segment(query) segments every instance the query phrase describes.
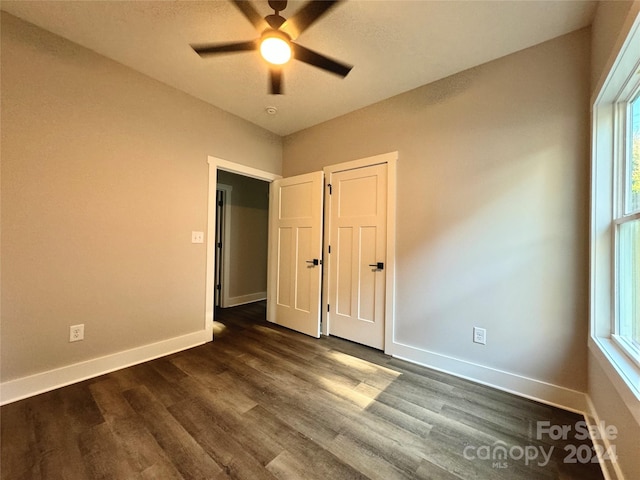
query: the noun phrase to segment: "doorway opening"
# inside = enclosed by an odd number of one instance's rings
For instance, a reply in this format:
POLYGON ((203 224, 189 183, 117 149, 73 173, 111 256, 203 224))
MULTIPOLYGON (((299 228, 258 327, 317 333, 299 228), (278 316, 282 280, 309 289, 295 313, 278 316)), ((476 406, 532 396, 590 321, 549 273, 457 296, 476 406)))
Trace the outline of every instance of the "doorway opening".
MULTIPOLYGON (((208 203, 207 235, 206 271, 205 324, 205 330, 210 333, 210 340, 213 340, 215 308, 216 304, 216 293, 218 266, 223 261, 221 283, 221 302, 224 303, 224 289, 225 279, 224 258, 217 258, 216 237, 218 210, 217 204, 218 178, 219 171, 235 174, 269 183, 281 177, 275 174, 218 158, 209 155, 208 159, 209 167, 209 175, 208 182, 209 186, 208 203)), ((222 256, 225 256, 223 243, 222 256)), ((233 222, 229 215, 229 223, 233 222)), ((232 282, 226 281, 228 286, 232 282)))
POLYGON ((267 248, 268 242, 269 182, 218 169, 216 191, 216 234, 215 245, 216 279, 214 299, 216 307, 227 308, 257 301, 266 300, 267 284, 267 248))

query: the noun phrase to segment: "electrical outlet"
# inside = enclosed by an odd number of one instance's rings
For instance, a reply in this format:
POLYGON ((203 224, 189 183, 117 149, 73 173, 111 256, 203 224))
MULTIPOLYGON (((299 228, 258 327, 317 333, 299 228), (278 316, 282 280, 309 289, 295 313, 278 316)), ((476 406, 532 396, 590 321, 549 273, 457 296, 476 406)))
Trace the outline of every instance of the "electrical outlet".
POLYGON ((70 326, 69 337, 69 342, 74 342, 84 340, 84 324, 79 324, 81 325, 76 325, 70 326))
POLYGON ((486 329, 478 327, 474 327, 473 330, 473 342, 479 344, 486 345, 486 329))
POLYGON ((192 243, 204 243, 204 232, 196 231, 192 231, 192 243))

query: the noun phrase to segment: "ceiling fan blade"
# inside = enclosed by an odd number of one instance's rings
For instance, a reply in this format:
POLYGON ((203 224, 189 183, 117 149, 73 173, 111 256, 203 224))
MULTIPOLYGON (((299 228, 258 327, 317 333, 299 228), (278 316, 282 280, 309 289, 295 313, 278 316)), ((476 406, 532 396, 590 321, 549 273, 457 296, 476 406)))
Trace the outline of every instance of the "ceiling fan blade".
POLYGON ((282 68, 276 68, 272 67, 270 70, 270 93, 276 95, 282 94, 282 68))
POLYGON ((257 49, 258 43, 254 40, 250 41, 218 44, 192 45, 191 46, 198 55, 203 56, 222 53, 232 53, 253 50, 257 49))
POLYGON ((258 12, 255 8, 249 1, 245 0, 231 0, 232 2, 258 31, 261 32, 269 26, 262 16, 258 12))
POLYGON ((311 50, 298 44, 291 43, 294 58, 308 64, 322 69, 343 77, 346 77, 353 67, 352 65, 345 64, 332 59, 311 50))
POLYGON ((284 22, 280 29, 289 35, 292 39, 296 39, 300 34, 318 20, 329 10, 342 0, 312 0, 307 3, 291 17, 284 22))

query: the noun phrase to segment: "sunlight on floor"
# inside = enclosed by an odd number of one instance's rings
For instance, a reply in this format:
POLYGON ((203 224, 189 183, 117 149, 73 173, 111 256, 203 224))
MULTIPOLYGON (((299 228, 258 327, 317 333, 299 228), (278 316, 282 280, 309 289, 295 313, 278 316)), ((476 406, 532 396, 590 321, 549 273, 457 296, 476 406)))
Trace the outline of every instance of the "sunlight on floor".
POLYGON ((333 360, 359 372, 366 376, 370 375, 375 378, 375 387, 366 383, 367 379, 355 386, 348 386, 341 382, 336 382, 327 378, 321 378, 320 381, 328 391, 350 402, 364 410, 370 406, 375 401, 379 394, 394 382, 402 374, 395 371, 353 356, 337 351, 329 351, 325 355, 333 360))
POLYGON ((374 363, 334 350, 327 352, 326 356, 337 362, 354 369, 362 373, 379 374, 389 375, 395 379, 396 378, 401 375, 401 373, 374 363))
POLYGON ((343 399, 364 410, 370 406, 375 400, 375 396, 372 396, 361 393, 358 389, 360 385, 353 388, 325 378, 319 378, 320 382, 326 390, 343 399))
POLYGON ((224 324, 220 322, 214 321, 213 324, 213 331, 214 337, 218 335, 221 335, 227 328, 224 324))

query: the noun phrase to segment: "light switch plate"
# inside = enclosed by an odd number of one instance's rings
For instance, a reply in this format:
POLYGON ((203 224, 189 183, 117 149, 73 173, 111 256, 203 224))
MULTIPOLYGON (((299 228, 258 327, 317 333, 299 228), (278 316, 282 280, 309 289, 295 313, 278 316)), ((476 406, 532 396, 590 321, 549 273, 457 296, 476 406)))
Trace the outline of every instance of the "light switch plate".
POLYGON ((192 243, 204 243, 204 232, 196 231, 192 231, 192 243))

